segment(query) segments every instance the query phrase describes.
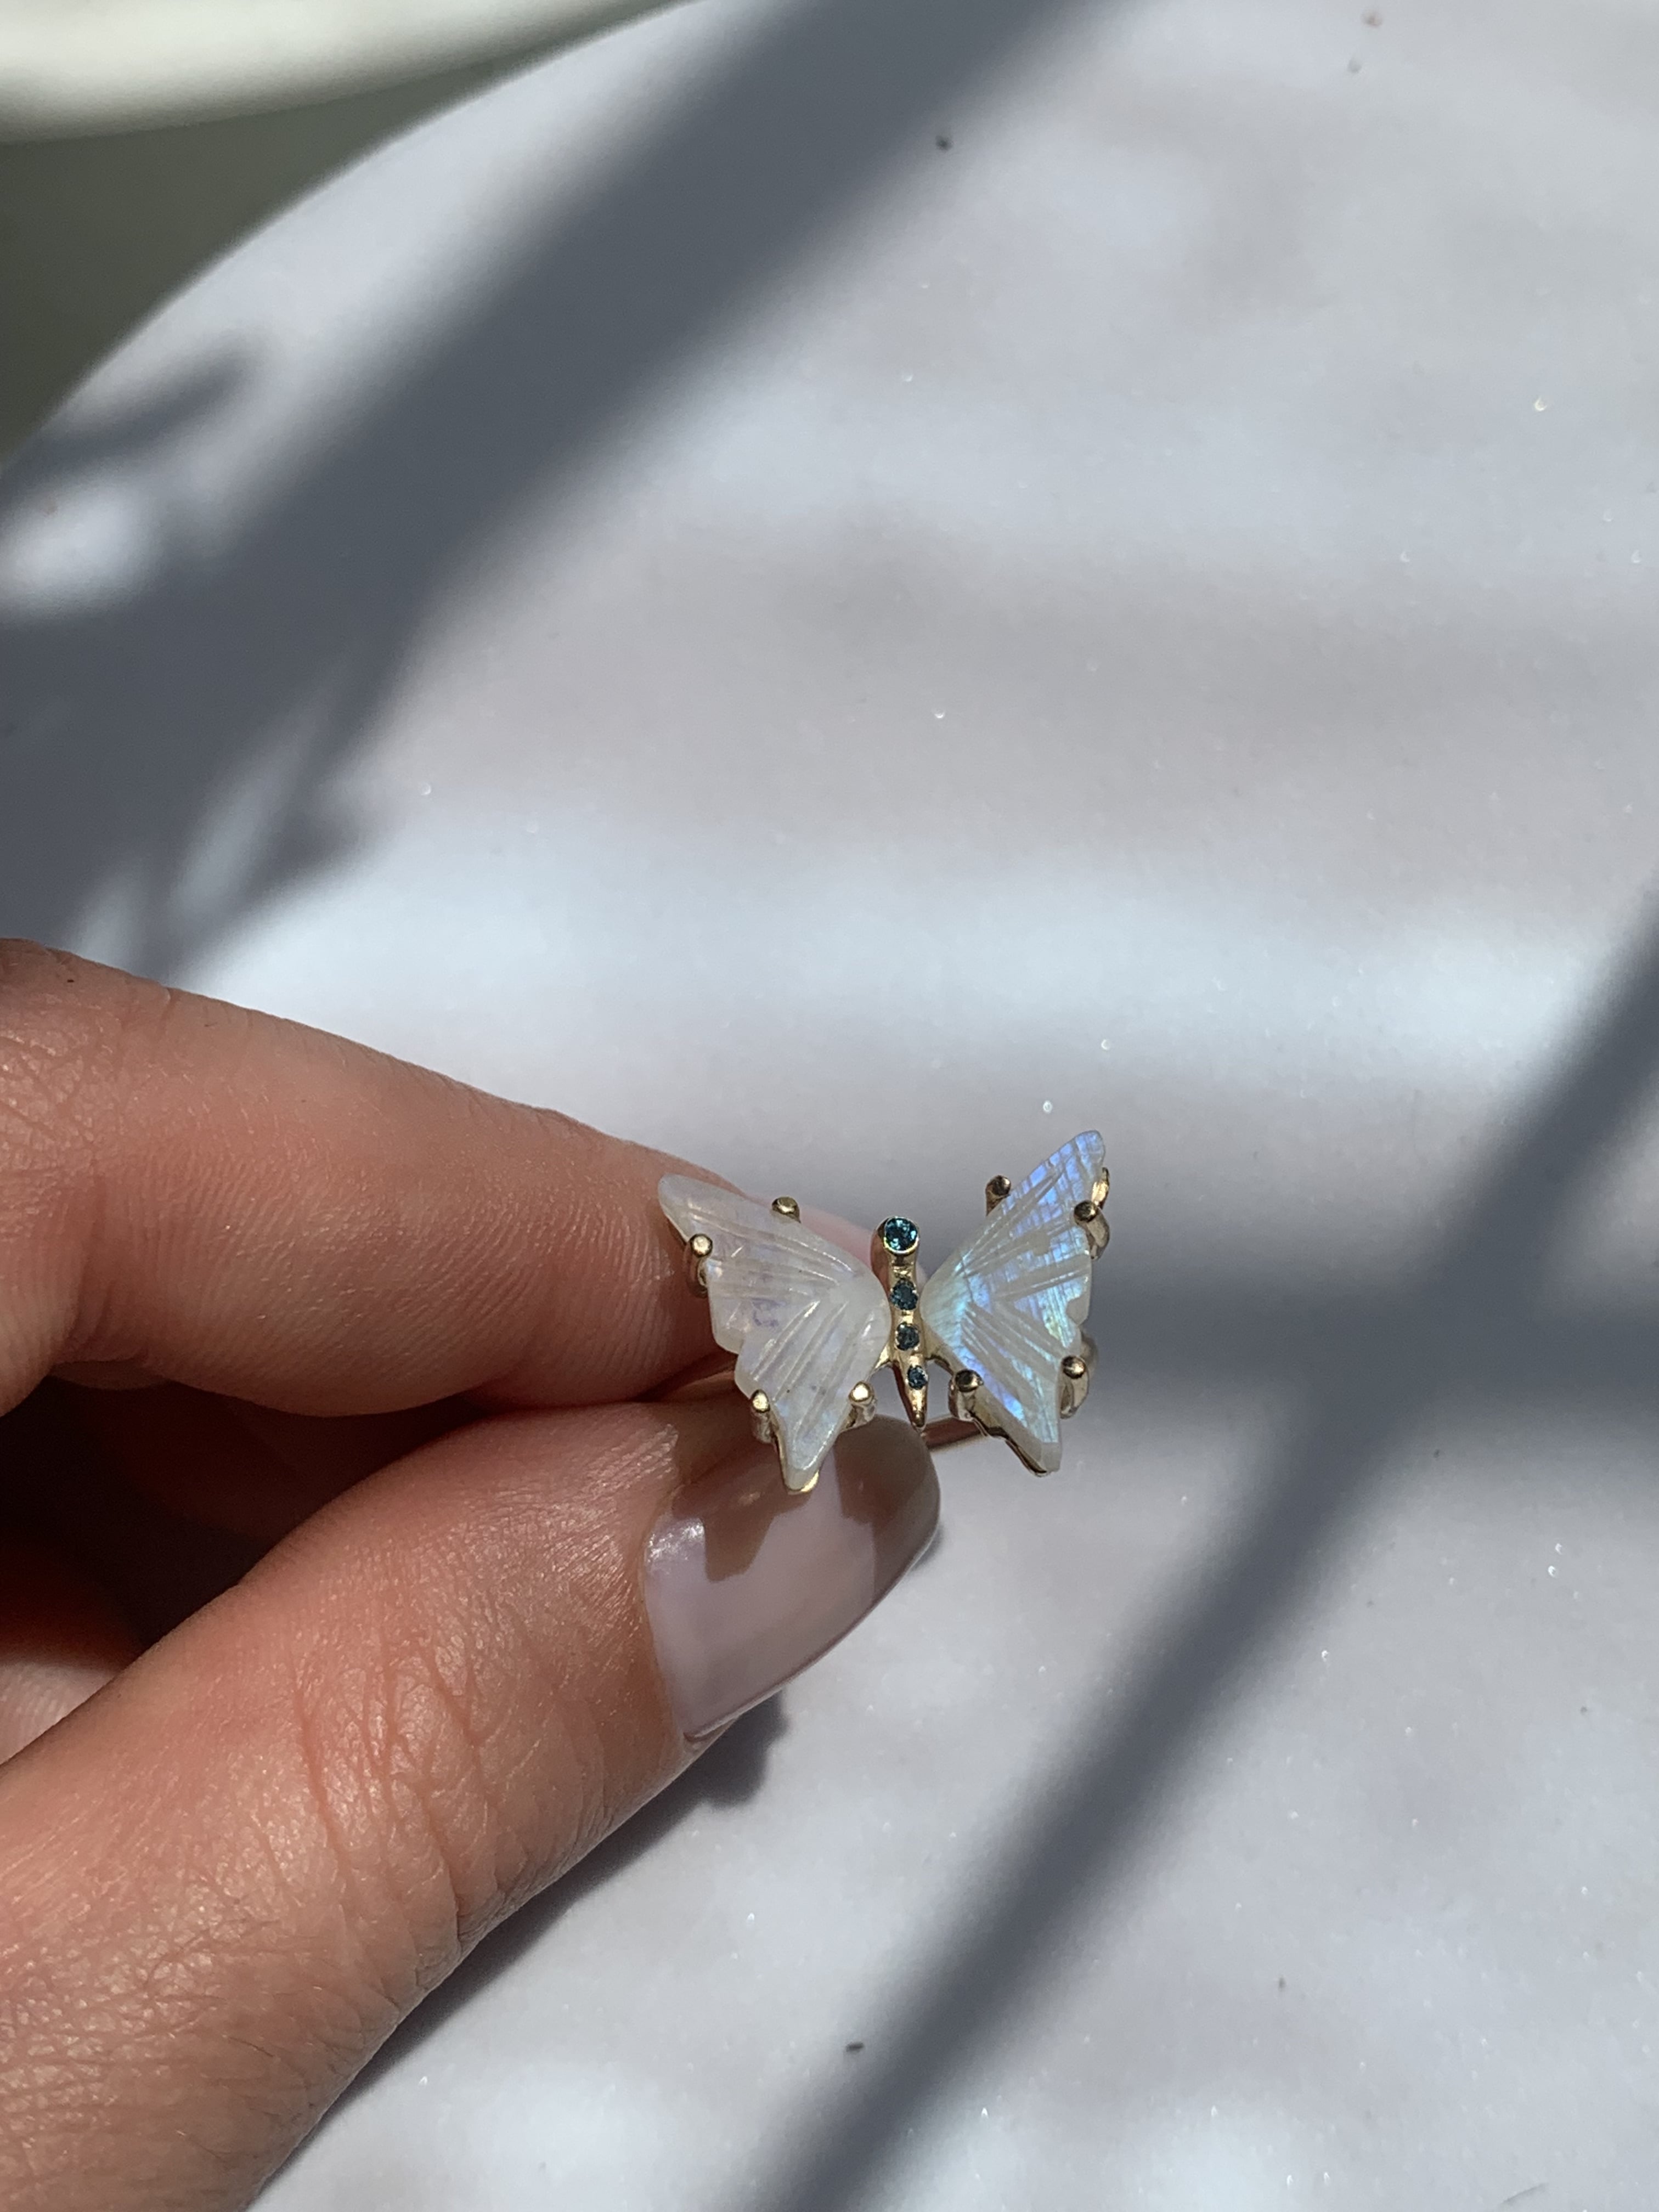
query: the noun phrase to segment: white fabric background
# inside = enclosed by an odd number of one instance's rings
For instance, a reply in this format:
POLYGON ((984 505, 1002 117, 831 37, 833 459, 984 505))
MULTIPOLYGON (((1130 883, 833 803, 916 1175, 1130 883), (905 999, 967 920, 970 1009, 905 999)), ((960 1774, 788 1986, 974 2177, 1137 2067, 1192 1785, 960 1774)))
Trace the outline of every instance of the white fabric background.
POLYGON ((467 1970, 269 2191, 272 2210, 881 2205, 916 2212, 1104 2207, 1636 2212, 1650 2203, 1655 2087, 1656 1155, 1644 1113, 1659 1023, 1647 917, 1655 854, 1659 18, 1616 0, 1146 0, 1062 12, 970 78, 941 50, 791 231, 789 40, 814 19, 714 5, 630 26, 416 131, 296 208, 167 307, 0 479, 0 609, 7 626, 0 919, 405 1052, 861 1218, 909 1212, 936 1258, 970 1222, 983 1182, 1097 1124, 1115 1172, 1114 1242, 1097 1278, 1103 1370, 1060 1475, 1038 1486, 989 1445, 947 1461, 944 1541, 877 1619, 467 1970), (954 1964, 976 2033, 932 2077, 915 2009, 954 1964), (756 148, 753 196, 718 197, 719 147, 756 148), (777 137, 750 57, 777 41, 777 137), (1010 1905, 1042 1868, 1059 1917, 1010 1905), (687 301, 661 235, 685 214, 687 301))

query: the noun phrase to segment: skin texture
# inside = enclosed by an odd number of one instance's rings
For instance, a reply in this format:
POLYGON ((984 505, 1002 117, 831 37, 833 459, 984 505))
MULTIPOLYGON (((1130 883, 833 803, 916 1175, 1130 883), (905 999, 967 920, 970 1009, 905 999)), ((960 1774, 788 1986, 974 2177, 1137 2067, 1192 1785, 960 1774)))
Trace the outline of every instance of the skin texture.
POLYGON ((708 1353, 706 1310, 685 1295, 678 1246, 655 1206, 657 1179, 678 1163, 305 1030, 15 944, 0 948, 0 2200, 15 2212, 217 2211, 246 2203, 396 2022, 479 1936, 675 1775, 689 1758, 654 1660, 639 1572, 649 1533, 678 1492, 745 1449, 746 1410, 732 1393, 663 1404, 659 1394, 708 1353))

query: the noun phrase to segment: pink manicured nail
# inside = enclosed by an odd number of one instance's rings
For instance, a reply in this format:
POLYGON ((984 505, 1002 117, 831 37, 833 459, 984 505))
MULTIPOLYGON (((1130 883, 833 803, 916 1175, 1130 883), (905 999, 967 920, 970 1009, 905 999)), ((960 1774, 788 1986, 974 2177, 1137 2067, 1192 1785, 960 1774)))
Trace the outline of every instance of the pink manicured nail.
POLYGON ((783 1490, 775 1449, 761 1445, 684 1492, 657 1524, 647 1547, 643 1588, 659 1662, 678 1723, 688 1740, 706 1735, 768 1696, 829 1650, 873 1608, 926 1548, 937 1526, 939 1494, 929 1454, 921 1438, 904 1422, 878 1419, 842 1437, 812 1491, 801 1497, 783 1490))

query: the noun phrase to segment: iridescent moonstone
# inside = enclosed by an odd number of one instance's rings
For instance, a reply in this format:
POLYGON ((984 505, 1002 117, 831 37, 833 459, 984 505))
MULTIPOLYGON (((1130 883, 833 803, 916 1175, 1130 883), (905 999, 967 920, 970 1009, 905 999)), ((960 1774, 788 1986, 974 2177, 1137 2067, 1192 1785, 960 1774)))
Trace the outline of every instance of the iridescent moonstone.
POLYGON ((785 1480, 792 1489, 809 1486, 846 1420, 850 1391, 870 1377, 884 1355, 890 1318, 879 1284, 867 1266, 801 1224, 746 1197, 683 1176, 670 1176, 659 1184, 659 1203, 683 1238, 705 1233, 714 1247, 704 1269, 714 1340, 738 1354, 735 1381, 745 1395, 765 1391, 781 1443, 785 1480))
POLYGON ((928 1280, 921 1304, 927 1328, 956 1366, 977 1371, 982 1398, 995 1402, 1004 1426, 1032 1464, 1046 1472, 1060 1464, 1060 1362, 1079 1350, 1091 1287, 1093 1252, 1073 1208, 1091 1195, 1103 1170, 1103 1146, 1097 1133, 1086 1133, 1064 1146, 1016 1186, 988 1217, 975 1236, 928 1280))

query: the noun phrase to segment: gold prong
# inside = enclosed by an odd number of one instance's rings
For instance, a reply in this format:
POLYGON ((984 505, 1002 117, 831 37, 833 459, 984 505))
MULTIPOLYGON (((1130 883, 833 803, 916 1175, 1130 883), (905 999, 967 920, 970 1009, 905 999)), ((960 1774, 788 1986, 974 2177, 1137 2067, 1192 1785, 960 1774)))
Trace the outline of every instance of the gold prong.
POLYGON ((907 1353, 896 1353, 891 1362, 902 1403, 913 1427, 921 1431, 927 1425, 928 1395, 925 1353, 919 1349, 907 1353), (912 1381, 912 1376, 921 1377, 919 1381, 912 1381))
POLYGON ((986 1210, 988 1214, 1007 1198, 1012 1189, 1012 1184, 1007 1176, 1000 1174, 992 1177, 987 1183, 985 1191, 986 1210))
POLYGON ((804 1476, 793 1479, 787 1468, 783 1470, 783 1477, 786 1489, 793 1495, 804 1495, 809 1492, 816 1486, 821 1469, 816 1467, 804 1476))
POLYGON ((712 1239, 702 1232, 691 1236, 684 1246, 684 1265, 688 1285, 694 1294, 702 1297, 708 1296, 707 1267, 713 1253, 712 1239))
POLYGON ((792 1197, 780 1195, 771 1202, 771 1211, 785 1218, 799 1221, 800 1218, 800 1208, 798 1200, 792 1197))
POLYGON ((1059 1401, 1059 1413, 1061 1419, 1068 1419, 1074 1415, 1087 1397, 1091 1379, 1091 1362, 1079 1354, 1070 1354, 1060 1362, 1060 1382, 1059 1401))
POLYGON ((950 1407, 953 1419, 972 1420, 976 1419, 975 1405, 981 1378, 974 1370, 965 1368, 955 1371, 951 1376, 950 1392, 950 1407))
POLYGON ((1073 1219, 1085 1231, 1091 1255, 1097 1257, 1106 1248, 1109 1234, 1109 1226, 1099 1203, 1091 1198, 1079 1201, 1073 1207, 1073 1219))
POLYGON ((874 1396, 868 1382, 860 1382, 854 1386, 849 1395, 850 1425, 856 1427, 865 1424, 875 1418, 876 1407, 874 1396))
POLYGON ((756 1390, 750 1397, 751 1421, 755 1437, 761 1443, 775 1442, 775 1431, 771 1401, 764 1390, 756 1390))

